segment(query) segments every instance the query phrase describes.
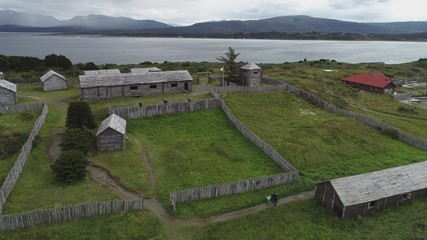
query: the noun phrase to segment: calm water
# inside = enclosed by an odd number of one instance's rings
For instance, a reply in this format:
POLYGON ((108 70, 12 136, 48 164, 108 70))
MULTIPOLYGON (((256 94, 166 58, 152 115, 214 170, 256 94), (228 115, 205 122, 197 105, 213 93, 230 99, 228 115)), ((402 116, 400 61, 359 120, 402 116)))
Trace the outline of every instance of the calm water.
POLYGON ((39 34, 17 33, 0 33, 0 54, 7 55, 33 56, 43 58, 47 55, 52 53, 64 55, 71 59, 73 63, 86 62, 92 61, 98 64, 109 63, 125 64, 130 63, 138 63, 146 61, 156 62, 171 61, 200 61, 217 62, 216 57, 223 55, 230 46, 240 53, 238 60, 259 63, 277 63, 298 61, 307 58, 307 60, 332 59, 343 62, 353 63, 368 62, 400 63, 414 61, 420 58, 427 58, 427 42, 352 41, 322 41, 300 40, 275 40, 211 39, 163 38, 134 38, 79 36, 56 36, 39 34))

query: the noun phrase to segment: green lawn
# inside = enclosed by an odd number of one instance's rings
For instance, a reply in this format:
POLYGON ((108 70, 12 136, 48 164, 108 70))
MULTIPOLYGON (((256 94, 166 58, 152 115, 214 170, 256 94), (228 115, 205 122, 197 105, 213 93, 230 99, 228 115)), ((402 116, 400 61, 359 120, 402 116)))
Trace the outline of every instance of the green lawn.
MULTIPOLYGON (((220 109, 203 111, 128 121, 128 132, 139 138, 141 143, 145 145, 148 150, 149 157, 154 169, 157 179, 159 196, 165 208, 169 209, 169 192, 185 189, 229 182, 247 178, 276 174, 283 171, 273 161, 254 145, 243 137, 220 109)), ((202 215, 214 210, 210 209, 192 209, 202 215)), ((184 215, 192 213, 180 213, 184 215)), ((186 211, 183 207, 181 211, 186 211)))
POLYGON ((26 142, 35 122, 36 118, 40 115, 40 111, 33 111, 35 112, 18 113, 14 114, 0 115, 0 130, 1 144, 0 149, 2 149, 0 155, 0 183, 2 183, 16 160, 21 150, 21 146, 26 142), (13 150, 9 152, 11 147, 13 150), (13 140, 12 142, 11 137, 13 140))
MULTIPOLYGON (((322 67, 299 64, 292 68, 284 69, 273 68, 266 71, 265 75, 271 77, 284 81, 293 85, 313 92, 318 96, 327 101, 337 106, 360 112, 367 115, 374 117, 419 137, 427 139, 427 109, 417 108, 415 114, 399 112, 398 107, 407 105, 393 100, 391 95, 373 93, 355 89, 341 83, 340 79, 359 73, 366 73, 374 70, 362 64, 358 65, 358 69, 350 65, 331 63, 331 65, 326 65, 322 67), (335 69, 335 72, 323 72, 325 68, 335 69)), ((386 73, 402 74, 408 66, 402 65, 396 65, 394 70, 392 66, 388 66, 384 69, 377 68, 373 71, 382 71, 386 73)))
POLYGON ((427 199, 423 198, 403 206, 400 206, 385 210, 368 216, 360 217, 354 220, 348 220, 342 221, 325 207, 314 200, 315 199, 296 202, 271 208, 263 212, 246 216, 238 219, 211 225, 197 230, 191 229, 187 231, 197 231, 192 239, 252 239, 256 240, 267 239, 355 239, 427 239, 427 220, 425 217, 427 213, 427 199))
POLYGON ((161 224, 157 218, 150 212, 145 210, 144 210, 122 214, 115 214, 85 218, 73 221, 49 225, 42 225, 34 228, 20 229, 10 232, 2 232, 0 235, 0 239, 4 240, 15 239, 88 239, 93 240, 116 239, 164 239, 165 234, 161 224))
POLYGON ((427 160, 427 152, 417 149, 399 141, 387 137, 375 129, 354 120, 329 113, 318 108, 293 95, 284 92, 282 93, 260 94, 228 94, 226 101, 236 116, 241 121, 280 153, 292 164, 300 170, 301 180, 307 188, 313 189, 316 182, 322 181, 339 177, 356 174, 427 160))

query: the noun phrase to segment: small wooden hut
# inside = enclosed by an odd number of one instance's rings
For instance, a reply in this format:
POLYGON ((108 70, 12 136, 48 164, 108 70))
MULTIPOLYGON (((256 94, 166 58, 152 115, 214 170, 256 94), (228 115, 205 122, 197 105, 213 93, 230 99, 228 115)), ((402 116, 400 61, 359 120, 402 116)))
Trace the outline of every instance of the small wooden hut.
POLYGON ((345 177, 324 182, 318 183, 315 192, 315 198, 335 212, 342 218, 353 218, 359 215, 366 214, 402 204, 416 198, 427 196, 427 161, 402 166, 353 176, 345 177))
POLYGON ((96 135, 97 143, 98 150, 104 151, 105 150, 120 150, 124 149, 126 136, 126 120, 120 117, 115 114, 112 114, 106 119, 102 122, 100 127, 96 135))
POLYGON ((243 81, 243 85, 245 86, 254 87, 261 86, 262 80, 262 70, 260 67, 253 63, 249 63, 241 67, 241 74, 243 81))
POLYGON ((14 84, 8 81, 3 79, 3 74, 4 73, 0 72, 0 105, 12 105, 17 103, 17 86, 14 84))
POLYGON ((63 76, 52 70, 50 70, 40 78, 43 86, 44 91, 50 91, 66 89, 68 88, 68 84, 67 79, 63 76))

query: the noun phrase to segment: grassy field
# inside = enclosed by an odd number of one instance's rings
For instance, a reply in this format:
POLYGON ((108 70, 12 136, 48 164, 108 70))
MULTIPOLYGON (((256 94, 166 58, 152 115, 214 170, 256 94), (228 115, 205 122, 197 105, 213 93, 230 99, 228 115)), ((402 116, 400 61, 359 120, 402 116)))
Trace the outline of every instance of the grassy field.
POLYGON ((0 240, 21 239, 62 239, 66 240, 71 239, 88 239, 93 240, 116 239, 164 239, 164 232, 161 224, 157 218, 150 212, 145 210, 144 210, 123 214, 116 214, 92 217, 63 223, 46 226, 39 226, 35 228, 23 229, 17 230, 10 232, 2 232, 0 236, 0 240))
POLYGON ((427 200, 423 198, 406 205, 393 208, 368 216, 358 218, 354 220, 348 220, 342 221, 326 208, 318 203, 314 200, 309 200, 291 203, 291 204, 274 207, 260 213, 246 216, 242 218, 212 225, 201 229, 190 229, 187 231, 195 231, 194 239, 272 239, 388 239, 427 239, 427 220, 425 217, 427 213, 427 200))
MULTIPOLYGON (((320 97, 340 107, 372 116, 402 129, 414 135, 427 139, 427 109, 417 108, 416 114, 407 113, 398 111, 399 107, 407 105, 394 101, 390 95, 371 93, 351 88, 341 83, 340 79, 358 73, 364 73, 371 71, 381 71, 386 74, 404 77, 410 77, 403 75, 409 67, 404 64, 400 65, 391 65, 373 67, 367 64, 359 64, 355 66, 347 64, 333 63, 326 65, 325 63, 311 66, 309 63, 296 63, 289 66, 276 67, 266 70, 265 75, 271 77, 282 80, 299 87, 313 92, 320 97), (331 72, 324 72, 323 70, 328 68, 336 71, 331 72)), ((424 74, 426 70, 420 67, 416 67, 412 66, 413 70, 424 74)))
POLYGON ((0 137, 3 139, 0 139, 1 144, 0 149, 1 149, 0 156, 0 183, 3 183, 4 180, 15 161, 21 150, 21 146, 26 142, 31 131, 35 120, 39 115, 41 111, 33 111, 35 112, 20 113, 14 114, 0 115, 0 137))
MULTIPOLYGON (((190 188, 229 182, 247 178, 275 174, 283 171, 259 149, 243 137, 229 121, 221 110, 216 110, 203 111, 137 120, 128 120, 128 132, 140 138, 141 143, 147 147, 149 156, 157 177, 159 196, 164 206, 170 210, 169 201, 169 192, 190 188)), ((202 212, 211 211, 211 209, 197 209, 202 212)))
POLYGON ((351 175, 427 160, 427 152, 415 148, 386 136, 374 129, 354 120, 329 113, 318 108, 293 95, 286 93, 274 93, 270 94, 228 94, 226 101, 236 116, 247 126, 277 150, 290 162, 300 170, 301 180, 305 186, 312 189, 317 182, 344 176, 351 175))

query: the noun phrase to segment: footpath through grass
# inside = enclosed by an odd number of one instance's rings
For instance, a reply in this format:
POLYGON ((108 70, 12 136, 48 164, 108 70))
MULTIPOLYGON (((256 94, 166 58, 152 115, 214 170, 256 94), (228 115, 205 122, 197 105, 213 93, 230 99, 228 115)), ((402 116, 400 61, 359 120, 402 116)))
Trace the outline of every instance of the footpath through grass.
POLYGON ((280 93, 260 94, 231 94, 227 95, 226 101, 236 116, 247 126, 279 152, 292 164, 300 170, 300 180, 304 185, 304 189, 313 189, 317 182, 336 178, 351 175, 427 160, 427 152, 413 147, 384 135, 375 129, 354 120, 329 113, 320 109, 293 95, 284 92, 280 93))
POLYGON ((212 225, 197 230, 191 229, 197 232, 192 239, 261 239, 267 240, 274 239, 358 239, 427 239, 427 233, 427 199, 423 198, 405 205, 403 205, 382 211, 368 216, 360 217, 354 220, 348 220, 342 221, 337 217, 327 208, 315 201, 314 199, 291 203, 288 205, 281 205, 256 214, 249 215, 238 219, 212 225))

